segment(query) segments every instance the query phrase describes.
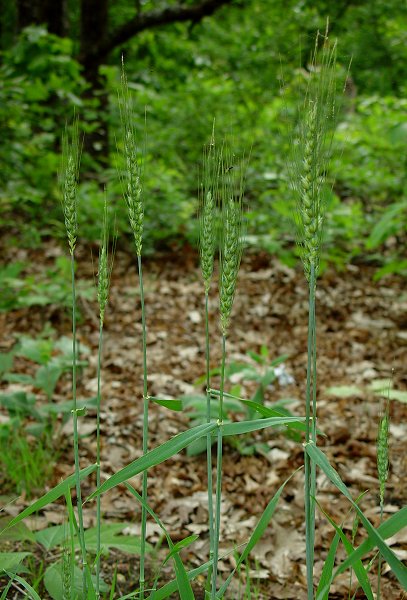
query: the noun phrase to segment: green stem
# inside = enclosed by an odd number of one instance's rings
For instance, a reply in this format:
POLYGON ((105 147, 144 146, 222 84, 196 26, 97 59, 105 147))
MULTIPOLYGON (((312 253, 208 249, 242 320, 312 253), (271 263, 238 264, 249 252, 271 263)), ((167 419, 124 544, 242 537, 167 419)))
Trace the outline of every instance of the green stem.
MULTIPOLYGON (((306 441, 307 445, 312 439, 314 442, 316 401, 315 390, 315 374, 314 370, 316 363, 315 345, 316 341, 315 330, 315 266, 311 263, 311 269, 309 285, 309 311, 308 328, 307 361, 306 402, 306 441), (312 411, 313 422, 311 427, 311 405, 312 411)), ((308 455, 305 451, 304 456, 305 478, 305 517, 306 539, 306 561, 307 583, 307 596, 308 600, 313 600, 313 576, 315 524, 315 513, 314 502, 312 498, 315 494, 315 478, 316 476, 315 465, 312 465, 308 455)))
MULTIPOLYGON (((146 330, 145 308, 144 299, 144 293, 141 258, 140 253, 138 256, 138 263, 139 283, 141 307, 142 331, 143 372, 143 454, 147 454, 148 448, 148 393, 147 370, 146 330)), ((142 506, 141 525, 141 539, 140 562, 140 592, 139 596, 140 600, 144 600, 145 574, 145 562, 146 534, 147 512, 145 506, 142 506)), ((142 498, 145 505, 147 502, 147 471, 143 471, 142 480, 142 498)))
MULTIPOLYGON (((101 461, 100 444, 100 418, 101 396, 101 362, 103 338, 103 321, 100 319, 99 336, 98 358, 97 373, 97 420, 96 441, 97 445, 96 458, 97 467, 96 476, 96 485, 98 489, 101 484, 101 470, 100 465, 101 461)), ((97 598, 100 598, 100 585, 99 581, 100 575, 100 560, 101 538, 101 496, 97 495, 97 521, 96 525, 97 529, 96 567, 96 594, 97 598)))
MULTIPOLYGON (((214 551, 214 533, 213 510, 213 492, 212 469, 212 445, 211 434, 207 434, 207 470, 208 494, 209 535, 210 546, 209 557, 209 561, 213 561, 214 551)), ((206 375, 206 394, 207 398, 206 413, 207 422, 210 423, 211 419, 210 369, 210 353, 209 330, 209 307, 208 309, 209 295, 207 290, 205 293, 205 339, 206 375)), ((212 567, 210 566, 208 570, 206 588, 209 593, 212 575, 212 567)))
POLYGON ((71 270, 72 292, 72 320, 73 342, 72 348, 73 352, 72 371, 73 417, 74 451, 75 474, 76 482, 77 505, 79 532, 79 540, 82 558, 83 576, 83 589, 84 599, 87 595, 87 577, 86 573, 87 567, 86 548, 85 543, 81 492, 80 473, 79 450, 78 421, 77 405, 76 382, 76 349, 77 345, 76 340, 76 305, 75 282, 75 261, 73 253, 71 255, 71 270))
MULTIPOLYGON (((379 551, 378 562, 378 567, 377 588, 377 600, 381 600, 381 573, 382 557, 380 552, 379 551)), ((383 516, 384 510, 383 501, 381 498, 380 503, 380 525, 382 524, 383 520, 383 516)))
POLYGON ((222 355, 221 370, 220 391, 219 402, 218 423, 217 446, 216 488, 216 501, 215 524, 213 563, 213 569, 212 586, 211 599, 215 600, 216 598, 218 563, 219 550, 220 532, 221 492, 222 490, 222 481, 223 427, 223 400, 225 373, 226 347, 226 335, 222 334, 222 355))

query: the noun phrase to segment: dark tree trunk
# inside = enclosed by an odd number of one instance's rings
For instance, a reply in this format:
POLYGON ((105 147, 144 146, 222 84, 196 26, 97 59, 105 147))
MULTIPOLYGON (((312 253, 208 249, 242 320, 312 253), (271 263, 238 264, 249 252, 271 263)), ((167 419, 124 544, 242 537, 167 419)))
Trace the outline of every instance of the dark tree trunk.
POLYGON ((67 29, 65 0, 17 0, 17 22, 19 31, 25 27, 32 25, 46 25, 49 32, 61 36, 66 35, 67 29))
POLYGON ((108 28, 108 0, 81 0, 81 21, 80 44, 80 59, 84 69, 83 75, 90 84, 88 96, 98 100, 100 108, 100 116, 97 128, 85 137, 85 147, 99 162, 104 163, 108 156, 108 149, 109 143, 106 116, 108 108, 108 98, 104 79, 99 73, 100 60, 95 60, 93 49, 104 43, 107 36, 108 28))

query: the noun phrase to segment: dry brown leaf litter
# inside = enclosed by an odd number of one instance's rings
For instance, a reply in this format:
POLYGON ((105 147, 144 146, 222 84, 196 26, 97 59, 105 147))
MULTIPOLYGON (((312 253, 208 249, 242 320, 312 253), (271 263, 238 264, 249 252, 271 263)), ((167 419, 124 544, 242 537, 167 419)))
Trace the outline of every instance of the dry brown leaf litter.
MULTIPOLYGON (((377 502, 378 481, 375 464, 378 399, 366 389, 371 380, 388 377, 393 368, 395 388, 407 389, 407 293, 403 279, 389 278, 378 283, 372 281, 373 270, 364 266, 351 266, 341 273, 329 271, 321 277, 317 293, 319 421, 328 438, 320 442, 355 497, 363 490, 370 490, 361 503, 372 523, 379 525, 377 502), (360 393, 345 399, 330 396, 323 391, 331 385, 359 385, 360 393)), ((202 312, 202 290, 196 254, 187 250, 181 254, 166 253, 144 262, 148 333, 149 395, 174 398, 195 391, 194 382, 204 371, 204 338, 202 312)), ((307 323, 307 291, 302 274, 263 255, 253 255, 243 260, 228 346, 229 360, 242 360, 248 350, 258 351, 263 344, 269 348, 271 358, 288 353, 287 368, 296 383, 270 392, 270 400, 286 397, 296 398, 295 411, 301 412, 305 375, 307 323)), ((129 254, 117 252, 105 328, 102 427, 102 475, 106 477, 140 456, 142 423, 140 394, 142 385, 140 308, 135 261, 129 254)), ((221 551, 226 553, 246 541, 264 507, 284 479, 303 462, 301 446, 272 431, 257 436, 269 444, 268 456, 241 456, 229 445, 225 446, 221 539, 221 551)), ((271 526, 251 557, 251 576, 261 591, 261 598, 305 598, 303 493, 300 473, 286 487, 271 526)), ((175 541, 196 532, 201 538, 183 554, 191 568, 205 561, 208 553, 207 528, 206 464, 204 455, 190 458, 183 453, 150 471, 149 501, 165 523, 175 541)), ((391 470, 387 489, 385 513, 390 515, 406 502, 406 404, 391 402, 391 470)), ((60 335, 69 335, 70 321, 67 312, 53 307, 22 310, 0 315, 1 352, 11 348, 17 332, 36 335, 49 320, 60 335)), ((96 351, 98 340, 97 307, 88 302, 81 304, 80 340, 93 349, 89 365, 81 377, 79 393, 83 397, 94 396, 96 389, 96 351)), ((134 533, 139 533, 140 509, 121 485, 101 498, 105 519, 134 521, 134 533)), ((150 447, 161 443, 187 426, 184 415, 151 405, 150 447)), ((338 523, 346 517, 349 505, 322 474, 318 478, 320 503, 338 523)), ((317 515, 316 576, 320 574, 333 533, 323 516, 317 515)), ((55 470, 52 485, 72 472, 73 465, 69 423, 60 444, 63 451, 55 470)), ((64 521, 64 507, 56 503, 28 522, 30 526, 40 528, 64 521)), ((217 367, 220 357, 215 289, 210 300, 211 317, 212 365, 217 367)), ((383 598, 395 600, 404 596, 390 572, 383 579, 383 598)), ((29 255, 39 269, 60 251, 48 246, 29 255)), ((118 553, 115 557, 123 567, 118 585, 123 594, 128 583, 127 568, 136 573, 136 560, 125 561, 118 553)), ((94 460, 95 443, 91 435, 84 438, 81 448, 83 465, 94 460)), ((336 580, 330 598, 347 598, 349 575, 336 580)), ((406 559, 407 539, 402 533, 391 543, 402 560, 406 559)), ((81 257, 79 275, 93 279, 93 266, 81 257)), ((57 386, 57 400, 69 398, 69 381, 57 386)), ((81 421, 82 432, 90 434, 95 430, 92 415, 81 421)), ((149 541, 156 544, 161 533, 153 522, 149 528, 149 541)), ((227 574, 234 564, 233 552, 223 561, 220 571, 227 574)), ((94 507, 85 506, 85 525, 94 525, 94 507)), ((245 584, 236 580, 229 597, 237 598, 245 584)), ((26 505, 24 498, 6 510, 14 515, 26 505)), ((245 381, 244 389, 249 394, 254 390, 245 381)), ((139 476, 130 482, 140 487, 139 476)), ((345 522, 350 533, 352 517, 345 522)))

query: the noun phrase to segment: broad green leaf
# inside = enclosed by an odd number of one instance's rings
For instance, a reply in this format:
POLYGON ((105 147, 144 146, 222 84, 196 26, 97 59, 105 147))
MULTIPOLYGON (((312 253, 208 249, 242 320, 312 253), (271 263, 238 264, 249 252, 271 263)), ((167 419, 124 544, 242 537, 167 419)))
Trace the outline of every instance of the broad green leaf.
POLYGON ((373 380, 369 386, 367 387, 374 392, 379 392, 383 393, 388 391, 393 388, 393 384, 389 378, 385 379, 379 379, 373 380))
POLYGON ((51 359, 53 348, 53 342, 50 340, 38 339, 34 339, 27 336, 22 336, 20 340, 20 345, 16 353, 17 355, 22 356, 37 363, 45 365, 51 359))
MULTIPOLYGON (((40 510, 49 504, 53 502, 65 494, 66 491, 75 485, 77 475, 73 474, 53 488, 48 492, 25 509, 18 515, 9 521, 3 531, 5 531, 21 521, 28 516, 40 510)), ((96 471, 97 465, 91 465, 80 471, 80 479, 81 481, 87 477, 95 471, 96 471)), ((0 531, 0 536, 2 535, 2 531, 0 531)))
POLYGON ((43 546, 47 551, 59 546, 62 546, 66 537, 67 533, 67 529, 66 525, 58 525, 56 526, 52 526, 40 531, 36 532, 35 535, 36 541, 43 546))
POLYGON ((386 394, 387 397, 392 400, 396 400, 403 403, 407 403, 407 391, 397 390, 389 390, 388 394, 386 394))
MULTIPOLYGON (((109 549, 113 548, 129 554, 140 554, 140 536, 130 535, 118 535, 121 531, 131 524, 124 522, 121 523, 102 523, 101 528, 101 548, 102 552, 108 553, 109 549)), ((95 527, 85 531, 85 541, 86 549, 92 552, 97 552, 97 528, 95 527)), ((146 544, 146 552, 150 552, 152 548, 150 544, 146 544)), ((79 546, 79 542, 77 541, 77 545, 79 546)))
MULTIPOLYGON (((44 577, 44 584, 50 596, 55 600, 63 600, 65 599, 63 584, 63 566, 62 561, 58 561, 49 566, 46 571, 44 577)), ((73 589, 72 591, 79 599, 82 595, 82 591, 83 579, 81 570, 75 565, 74 568, 74 574, 73 589)), ((109 591, 109 587, 100 577, 99 586, 102 593, 109 591)), ((96 579, 93 575, 91 581, 94 587, 96 579)), ((92 591, 87 600, 95 596, 92 591)))
POLYGON ((154 466, 163 462, 178 453, 192 442, 211 432, 217 427, 217 423, 211 423, 200 425, 177 435, 168 441, 156 448, 148 452, 113 475, 91 494, 86 501, 88 501, 101 494, 124 482, 138 474, 154 466))
POLYGON ((5 373, 11 370, 13 362, 14 355, 13 351, 8 353, 0 353, 0 377, 5 373))
MULTIPOLYGON (((241 399, 242 403, 251 408, 260 414, 265 417, 282 417, 293 416, 286 413, 289 412, 285 409, 280 407, 271 408, 273 407, 267 407, 262 404, 255 402, 252 400, 245 400, 241 399)), ((306 429, 305 423, 297 420, 297 421, 286 424, 288 428, 303 431, 307 430, 306 429)), ((324 435, 319 429, 317 431, 319 435, 324 435)))
POLYGON ((0 555, 0 561, 1 569, 6 571, 8 570, 10 571, 17 570, 26 557, 32 554, 31 552, 2 552, 0 555))
POLYGON ((41 389, 46 393, 49 398, 51 397, 55 389, 56 384, 64 371, 64 369, 59 366, 57 366, 50 364, 41 366, 36 372, 35 377, 35 386, 41 389))
POLYGON ((5 517, 0 520, 0 531, 2 531, 1 537, 3 541, 19 541, 19 542, 27 540, 34 542, 36 541, 35 534, 29 529, 25 523, 21 522, 8 529, 6 529, 11 518, 9 517, 5 517))
POLYGON ((162 399, 154 397, 152 397, 148 398, 157 404, 174 411, 181 411, 183 408, 183 404, 182 400, 178 399, 162 399))
POLYGON ((302 417, 273 417, 256 420, 228 423, 224 424, 222 428, 223 434, 224 436, 231 435, 237 435, 247 433, 274 426, 285 425, 292 423, 298 423, 302 422, 306 419, 302 417))
POLYGON ((371 524, 357 504, 352 498, 349 491, 334 468, 330 464, 325 454, 311 442, 305 445, 306 452, 310 457, 321 469, 330 480, 347 499, 351 502, 359 516, 362 523, 371 539, 378 548, 384 558, 388 563, 398 580, 404 588, 407 588, 407 567, 403 565, 388 545, 384 541, 379 532, 371 524))
POLYGON ((349 385, 349 386, 344 385, 340 386, 333 386, 326 389, 325 392, 328 394, 340 397, 341 398, 347 398, 352 396, 356 396, 360 397, 363 393, 361 389, 356 386, 349 385))
POLYGON ((32 587, 29 583, 19 576, 12 573, 7 572, 7 575, 17 581, 23 588, 27 590, 28 594, 26 598, 33 600, 41 600, 40 596, 37 593, 32 587))
MULTIPOLYGON (((59 403, 48 402, 50 403, 45 404, 39 409, 41 413, 46 414, 69 414, 72 412, 74 404, 73 404, 73 400, 59 403)), ((95 407, 97 404, 97 397, 93 397, 85 399, 77 399, 77 405, 84 408, 91 407, 95 407)))
POLYGON ((240 566, 248 557, 250 553, 259 541, 264 533, 274 513, 283 490, 286 485, 291 479, 302 467, 300 467, 289 476, 276 492, 263 512, 244 550, 238 559, 234 568, 216 595, 217 598, 223 598, 224 595, 233 577, 234 573, 238 570, 240 566))

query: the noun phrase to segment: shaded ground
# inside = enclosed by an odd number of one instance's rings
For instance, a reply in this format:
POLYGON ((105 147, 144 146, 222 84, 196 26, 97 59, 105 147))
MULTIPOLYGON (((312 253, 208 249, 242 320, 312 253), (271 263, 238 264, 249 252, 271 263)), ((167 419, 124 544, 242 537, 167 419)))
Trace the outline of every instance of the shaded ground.
MULTIPOLYGON (((320 278, 317 294, 318 334, 318 397, 319 425, 327 437, 319 441, 355 497, 369 489, 360 503, 366 515, 377 527, 379 520, 375 441, 381 399, 368 389, 373 380, 393 377, 395 389, 407 390, 407 290, 404 281, 395 277, 372 283, 373 270, 365 266, 351 266, 341 273, 329 271, 320 278), (360 389, 345 399, 326 392, 327 387, 355 385, 360 389)), ((266 255, 252 255, 244 258, 228 341, 228 360, 252 363, 246 351, 268 347, 271 360, 287 353, 286 371, 295 382, 267 390, 268 403, 283 398, 296 399, 290 407, 295 414, 303 414, 306 358, 307 314, 307 292, 302 272, 289 269, 266 255)), ((174 398, 204 389, 194 386, 194 381, 204 373, 204 335, 202 286, 195 253, 185 248, 181 253, 166 253, 144 262, 148 336, 149 395, 174 398)), ((134 257, 118 251, 112 278, 110 304, 105 318, 102 431, 103 439, 103 477, 108 476, 141 455, 141 392, 142 384, 140 306, 134 257)), ((221 540, 221 554, 246 541, 262 511, 281 483, 303 462, 302 444, 286 438, 282 432, 268 431, 246 441, 248 450, 256 440, 267 443, 267 453, 244 456, 231 443, 225 446, 221 540)), ((259 599, 304 599, 305 595, 303 495, 301 470, 285 488, 279 507, 266 534, 251 555, 251 584, 259 590, 259 599)), ((208 559, 205 455, 189 457, 184 453, 152 470, 149 477, 149 501, 168 527, 174 541, 196 532, 200 539, 183 554, 191 569, 208 559)), ((391 402, 391 469, 387 488, 385 513, 387 517, 406 503, 406 403, 391 402)), ((11 348, 17 333, 39 334, 48 320, 60 335, 69 335, 71 324, 67 312, 52 306, 0 314, 1 352, 11 348)), ((98 309, 94 303, 81 301, 80 341, 94 350, 79 383, 79 397, 88 397, 96 394, 96 356, 98 340, 98 309)), ((133 532, 139 533, 140 510, 123 486, 104 496, 102 503, 105 520, 134 522, 133 532)), ((189 426, 186 416, 152 404, 149 441, 153 447, 189 426)), ((347 501, 320 474, 318 498, 323 508, 339 523, 347 517, 346 528, 349 535, 354 522, 347 501)), ((316 578, 320 575, 333 535, 325 516, 317 515, 316 556, 316 578)), ((118 554, 113 557, 119 564, 118 591, 123 594, 137 583, 137 560, 118 554)), ((69 426, 65 426, 58 445, 62 452, 54 471, 53 484, 73 470, 69 426)), ((211 298, 212 366, 219 366, 220 353, 215 284, 211 298)), ((34 529, 64 521, 64 507, 56 504, 28 522, 34 529)), ((394 600, 405 597, 393 575, 384 567, 383 598, 394 600)), ((47 245, 42 250, 29 253, 40 269, 62 251, 47 245)), ((82 440, 82 467, 95 460, 95 443, 91 434, 82 440)), ((335 581, 330 598, 348 598, 349 574, 335 581)), ((390 542, 402 561, 407 558, 407 534, 402 532, 390 542)), ((86 255, 80 263, 79 275, 92 279, 94 269, 86 255)), ((243 573, 239 587, 238 576, 228 598, 245 598, 243 573)), ((57 386, 56 402, 70 396, 68 379, 57 386)), ((91 414, 82 421, 82 433, 93 434, 96 424, 91 414)), ((159 540, 159 529, 150 523, 148 540, 154 544, 159 540)), ((233 553, 222 562, 220 570, 226 575, 234 563, 233 553)), ((85 506, 86 525, 94 524, 94 506, 85 506)), ((16 515, 26 503, 23 498, 5 510, 16 515)), ((242 394, 249 398, 255 389, 250 382, 242 381, 242 394)), ((138 477, 130 482, 140 488, 138 477)), ((151 559, 149 569, 158 564, 151 559)), ((169 567, 165 576, 172 577, 169 567)))

